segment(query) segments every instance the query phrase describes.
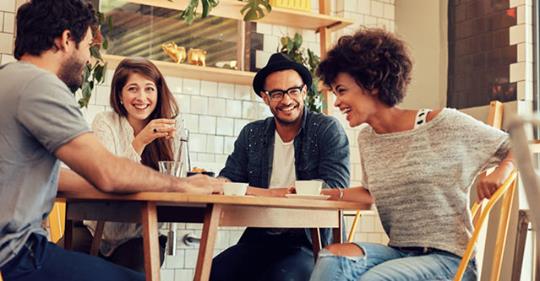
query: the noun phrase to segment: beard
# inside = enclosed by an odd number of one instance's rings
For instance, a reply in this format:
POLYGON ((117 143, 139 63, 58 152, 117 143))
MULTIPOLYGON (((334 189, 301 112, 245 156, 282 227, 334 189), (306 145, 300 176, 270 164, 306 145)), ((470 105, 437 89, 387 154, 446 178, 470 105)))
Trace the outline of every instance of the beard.
POLYGON ((74 93, 82 86, 83 78, 82 74, 84 66, 85 66, 84 62, 79 61, 75 56, 72 56, 60 66, 58 74, 59 79, 63 81, 72 92, 74 93))

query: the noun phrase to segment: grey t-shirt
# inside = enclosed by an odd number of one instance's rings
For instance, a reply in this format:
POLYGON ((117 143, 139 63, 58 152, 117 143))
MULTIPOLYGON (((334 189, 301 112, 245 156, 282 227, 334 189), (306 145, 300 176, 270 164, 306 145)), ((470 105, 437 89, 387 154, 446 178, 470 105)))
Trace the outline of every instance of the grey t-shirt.
POLYGON ((482 171, 500 162, 507 155, 509 148, 508 134, 484 124, 458 111, 451 109, 444 109, 431 121, 415 129, 398 133, 378 134, 368 125, 359 132, 358 140, 363 172, 363 186, 369 189, 374 198, 384 228, 390 239, 389 245, 399 247, 432 247, 462 256, 473 230, 469 209, 469 191, 477 175, 482 171))
POLYGON ((59 163, 54 153, 59 147, 81 134, 90 130, 72 94, 64 83, 56 76, 29 63, 15 62, 3 66, 0 70, 0 260, 0 268, 17 254, 32 233, 47 235, 41 225, 43 219, 46 218, 52 207, 57 191, 59 163))

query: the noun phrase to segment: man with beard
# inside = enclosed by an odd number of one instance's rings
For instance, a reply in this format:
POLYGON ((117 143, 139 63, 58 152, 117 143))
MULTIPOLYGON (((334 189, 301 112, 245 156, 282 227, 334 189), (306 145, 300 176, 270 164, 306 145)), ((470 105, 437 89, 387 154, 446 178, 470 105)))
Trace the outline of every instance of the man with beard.
POLYGON ((14 53, 18 61, 0 67, 0 272, 6 280, 144 280, 144 275, 91 256, 64 250, 47 241, 46 233, 41 226, 42 221, 49 214, 58 190, 80 190, 94 188, 107 192, 166 191, 192 192, 209 194, 222 188, 220 181, 206 177, 183 179, 166 176, 132 161, 112 155, 91 132, 69 89, 75 89, 81 86, 83 65, 90 59, 90 47, 92 43, 92 29, 96 24, 95 14, 91 5, 81 0, 33 0, 22 5, 17 12, 17 30, 14 53), (60 172, 59 158, 75 172, 65 170, 60 172))
MULTIPOLYGON (((284 196, 294 184, 296 180, 323 180, 325 187, 336 188, 334 192, 328 192, 336 198, 340 198, 340 189, 349 186, 349 150, 347 137, 339 122, 334 118, 309 111, 304 105, 307 89, 311 86, 312 78, 308 70, 302 65, 291 60, 283 54, 277 53, 271 56, 267 65, 256 74, 253 83, 254 92, 261 97, 271 110, 273 117, 253 122, 245 126, 236 140, 233 153, 228 157, 225 168, 220 172, 220 176, 235 182, 249 182, 248 194, 266 196, 284 196)), ((284 229, 248 228, 237 244, 214 258, 211 276, 211 281, 243 280, 258 281, 309 280, 314 264, 310 232, 306 229, 284 229)), ((326 228, 321 235, 324 244, 328 244, 331 238, 330 231, 326 228)))

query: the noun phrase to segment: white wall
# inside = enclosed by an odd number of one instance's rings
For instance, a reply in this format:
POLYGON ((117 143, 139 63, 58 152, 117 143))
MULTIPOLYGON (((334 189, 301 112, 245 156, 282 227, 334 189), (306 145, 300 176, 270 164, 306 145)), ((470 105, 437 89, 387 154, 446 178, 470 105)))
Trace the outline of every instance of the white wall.
POLYGON ((0 3, 0 63, 5 63, 13 60, 12 54, 13 46, 14 35, 15 15, 15 9, 17 4, 15 0, 2 0, 0 3))
POLYGON ((408 43, 414 60, 412 79, 408 92, 402 104, 403 108, 440 108, 446 106, 447 84, 447 70, 448 64, 447 60, 448 54, 447 45, 447 11, 448 5, 447 0, 434 1, 432 0, 396 0, 395 5, 396 12, 395 19, 395 31, 400 36, 408 43))

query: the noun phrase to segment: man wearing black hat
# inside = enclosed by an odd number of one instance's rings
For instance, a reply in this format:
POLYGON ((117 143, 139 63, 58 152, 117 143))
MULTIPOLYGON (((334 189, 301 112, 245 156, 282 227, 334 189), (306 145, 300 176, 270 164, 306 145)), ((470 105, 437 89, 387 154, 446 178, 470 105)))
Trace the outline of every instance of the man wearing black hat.
MULTIPOLYGON (((272 55, 267 65, 256 74, 252 85, 256 94, 260 96, 269 107, 274 116, 247 124, 242 130, 235 144, 233 153, 228 157, 225 168, 220 172, 220 176, 235 182, 248 182, 250 186, 260 188, 248 188, 248 194, 267 196, 283 196, 290 191, 296 180, 323 180, 325 187, 340 188, 349 186, 349 150, 347 137, 342 127, 336 119, 322 114, 311 112, 304 106, 304 100, 313 80, 310 73, 304 66, 293 61, 283 54, 277 53, 272 55)), ((306 229, 284 229, 248 228, 235 246, 229 248, 213 260, 211 281, 248 280, 252 281, 273 280, 309 280, 314 264, 310 232, 306 229)), ((323 244, 328 244, 331 239, 330 231, 326 228, 321 234, 323 244)), ((335 197, 339 198, 340 193, 337 189, 335 197)))

